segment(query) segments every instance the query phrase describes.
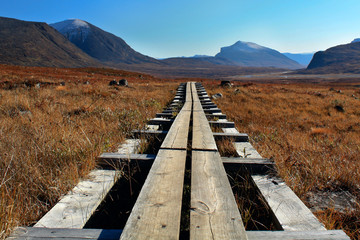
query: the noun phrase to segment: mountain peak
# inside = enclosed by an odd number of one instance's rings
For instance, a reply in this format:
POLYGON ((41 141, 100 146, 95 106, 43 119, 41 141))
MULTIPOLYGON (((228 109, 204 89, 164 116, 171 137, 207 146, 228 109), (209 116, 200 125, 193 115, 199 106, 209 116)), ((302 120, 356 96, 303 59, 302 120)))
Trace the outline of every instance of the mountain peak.
POLYGON ((233 47, 237 49, 237 50, 248 51, 254 51, 266 49, 266 48, 255 43, 251 42, 237 41, 236 43, 229 47, 233 47))
POLYGON ((252 42, 237 41, 236 43, 230 46, 222 47, 220 52, 215 57, 229 60, 239 66, 254 67, 273 67, 278 68, 297 69, 303 67, 298 63, 290 59, 279 52, 273 49, 262 46, 252 42))
POLYGON ((63 21, 51 24, 49 24, 60 32, 64 32, 80 28, 90 28, 89 24, 85 21, 78 19, 69 19, 63 21))

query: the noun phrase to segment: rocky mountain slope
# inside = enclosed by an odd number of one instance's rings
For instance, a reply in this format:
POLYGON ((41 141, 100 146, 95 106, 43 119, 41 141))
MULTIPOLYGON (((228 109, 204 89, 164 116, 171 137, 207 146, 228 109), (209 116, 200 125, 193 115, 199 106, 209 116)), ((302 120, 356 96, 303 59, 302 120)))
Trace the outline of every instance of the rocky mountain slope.
POLYGON ((132 49, 124 40, 89 23, 85 21, 77 19, 73 19, 55 23, 50 25, 62 34, 70 41, 90 56, 100 61, 111 65, 120 63, 127 64, 155 63, 158 64, 161 62, 153 58, 141 54, 132 49))
POLYGON ((239 66, 262 67, 270 67, 292 69, 299 69, 304 67, 295 61, 290 59, 279 52, 275 50, 255 44, 256 43, 238 41, 234 44, 230 46, 221 48, 221 51, 214 57, 226 59, 234 63, 239 66))
POLYGON ((70 67, 103 66, 102 64, 86 54, 70 42, 56 30, 44 23, 23 21, 15 19, 0 17, 0 63, 5 64, 31 66, 62 67, 70 67))
POLYGON ((308 66, 306 70, 311 70, 311 72, 324 73, 360 73, 360 42, 355 42, 348 44, 340 45, 330 48, 325 51, 316 52, 312 60, 308 66))

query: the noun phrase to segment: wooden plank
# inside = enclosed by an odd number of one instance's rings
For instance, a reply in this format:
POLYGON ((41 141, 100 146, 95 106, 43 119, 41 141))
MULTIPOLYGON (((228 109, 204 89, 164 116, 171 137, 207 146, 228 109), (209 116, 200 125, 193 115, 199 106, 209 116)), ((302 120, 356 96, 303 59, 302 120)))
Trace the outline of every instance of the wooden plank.
MULTIPOLYGON (((179 149, 185 149, 187 148, 187 144, 189 128, 190 123, 191 111, 181 110, 179 114, 176 117, 171 127, 162 144, 160 148, 163 149, 170 149, 174 148, 179 149)), ((191 104, 186 104, 190 108, 191 110, 191 104)), ((186 108, 183 109, 187 109, 187 106, 186 108)))
POLYGON ((326 231, 248 231, 246 232, 249 240, 256 240, 260 239, 273 240, 329 240, 350 240, 350 238, 341 230, 328 230, 326 231))
POLYGON ((274 214, 285 231, 314 231, 312 230, 321 231, 326 230, 326 229, 305 205, 285 183, 281 179, 274 177, 258 175, 251 175, 252 179, 271 208, 274 214))
POLYGON ((89 173, 89 178, 80 182, 66 195, 48 212, 33 226, 35 227, 58 228, 82 228, 91 216, 110 190, 120 176, 120 172, 113 170, 94 170, 89 173))
POLYGON ((247 239, 241 217, 225 171, 219 153, 210 151, 192 151, 191 195, 190 230, 190 239, 247 239))
POLYGON ((211 109, 204 109, 204 112, 207 113, 221 113, 221 110, 217 108, 213 108, 211 109))
POLYGON ((215 119, 213 118, 218 119, 226 119, 226 114, 206 114, 206 117, 209 119, 215 119))
POLYGON ((194 111, 193 114, 193 124, 192 149, 205 150, 217 150, 216 142, 215 141, 209 124, 204 112, 198 112, 194 111))
POLYGON ((209 121, 210 126, 212 126, 220 128, 234 128, 235 126, 234 122, 222 121, 209 121))
POLYGON ((238 169, 242 168, 243 169, 251 174, 259 174, 263 175, 266 174, 273 173, 276 171, 274 162, 271 161, 267 159, 256 159, 248 158, 226 157, 222 157, 222 159, 224 166, 226 170, 234 169, 238 169))
POLYGON ((16 240, 14 239, 21 240, 27 240, 46 239, 59 240, 68 239, 75 240, 79 239, 98 240, 110 240, 117 239, 121 236, 122 230, 98 229, 71 229, 65 228, 67 229, 61 228, 40 228, 22 227, 16 229, 7 239, 16 240))
POLYGON ((152 118, 154 119, 150 119, 147 123, 151 125, 160 125, 170 127, 174 120, 170 119, 156 118, 152 118))
POLYGON ((150 136, 161 136, 163 137, 167 135, 168 131, 160 130, 134 130, 133 129, 132 134, 134 138, 138 138, 150 136))
POLYGON ((140 144, 140 139, 126 139, 124 143, 119 146, 117 153, 128 154, 136 153, 140 144))
POLYGON ((98 157, 97 162, 100 165, 104 167, 105 166, 111 167, 118 166, 118 164, 122 162, 135 161, 142 161, 153 162, 156 157, 156 155, 152 154, 129 154, 109 153, 103 153, 98 157))
MULTIPOLYGON (((110 229, 66 229, 22 227, 14 230, 14 232, 6 239, 13 240, 24 240, 47 239, 58 240, 69 239, 73 240, 77 239, 100 240, 110 240, 117 239, 121 236, 122 230, 110 229)), ((326 231, 245 231, 249 240, 256 240, 260 239, 273 240, 321 240, 351 240, 342 230, 328 230, 326 231)))
POLYGON ((154 162, 130 215, 120 239, 178 239, 180 232, 180 220, 182 200, 184 175, 186 156, 186 150, 160 150, 154 162))

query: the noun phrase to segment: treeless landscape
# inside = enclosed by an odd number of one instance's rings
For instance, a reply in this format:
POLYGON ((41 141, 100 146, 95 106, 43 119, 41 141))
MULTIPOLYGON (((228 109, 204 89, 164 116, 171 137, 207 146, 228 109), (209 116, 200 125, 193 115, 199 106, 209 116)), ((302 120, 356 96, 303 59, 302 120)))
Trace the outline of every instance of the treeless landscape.
POLYGON ((148 119, 152 118, 166 106, 175 95, 175 90, 181 81, 201 81, 209 94, 222 93, 223 97, 214 101, 230 121, 234 121, 239 132, 248 133, 251 142, 261 155, 274 161, 279 174, 293 190, 315 213, 328 229, 344 229, 353 240, 359 238, 359 197, 360 164, 357 160, 360 152, 360 124, 358 120, 360 115, 360 89, 353 85, 328 84, 324 81, 316 85, 304 84, 297 82, 293 84, 277 84, 275 79, 270 83, 265 84, 245 82, 236 82, 232 88, 219 87, 219 81, 200 79, 165 80, 142 74, 117 70, 92 68, 72 69, 30 67, 19 67, 0 65, 0 192, 1 196, 0 211, 0 238, 5 238, 14 227, 24 225, 31 226, 55 204, 61 196, 74 187, 80 179, 85 177, 89 171, 96 167, 95 158, 103 152, 115 150, 118 146, 133 130, 142 128, 148 119), (129 87, 109 86, 111 80, 119 80, 124 78, 129 81, 129 87))

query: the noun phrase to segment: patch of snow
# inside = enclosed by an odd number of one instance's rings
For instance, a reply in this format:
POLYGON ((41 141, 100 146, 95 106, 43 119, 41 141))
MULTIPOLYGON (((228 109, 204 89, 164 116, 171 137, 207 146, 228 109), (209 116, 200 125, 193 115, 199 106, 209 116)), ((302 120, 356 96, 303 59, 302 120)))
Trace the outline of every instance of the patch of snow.
POLYGON ((75 39, 81 38, 81 41, 84 42, 90 32, 90 27, 88 23, 82 20, 78 19, 71 19, 49 25, 51 26, 57 30, 67 38, 71 41, 75 39))
POLYGON ((264 47, 252 42, 248 42, 238 41, 232 47, 236 48, 237 50, 246 51, 254 51, 266 49, 268 48, 264 47))

